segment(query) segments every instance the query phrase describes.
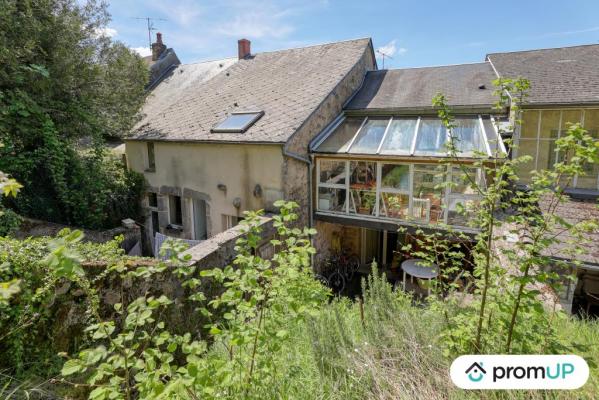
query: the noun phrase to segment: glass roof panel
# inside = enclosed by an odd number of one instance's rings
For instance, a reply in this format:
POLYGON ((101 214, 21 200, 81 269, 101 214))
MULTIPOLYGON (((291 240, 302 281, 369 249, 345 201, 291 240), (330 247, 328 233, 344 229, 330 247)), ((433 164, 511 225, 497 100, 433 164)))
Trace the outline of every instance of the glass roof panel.
POLYGON ((468 155, 472 156, 475 152, 479 152, 487 153, 485 138, 479 118, 461 118, 454 121, 455 127, 453 128, 451 136, 458 154, 463 155, 468 155))
POLYGON ((380 143, 383 137, 385 131, 389 123, 389 118, 369 118, 359 133, 349 151, 349 153, 372 154, 376 154, 380 143))
POLYGON ((337 153, 342 153, 346 152, 353 138, 365 119, 363 118, 347 118, 332 132, 329 135, 315 150, 316 152, 337 153))
POLYGON ((417 123, 417 119, 393 119, 385 138, 380 151, 380 154, 393 155, 405 155, 410 154, 412 141, 415 134, 415 130, 417 123))
POLYGON ((505 148, 502 140, 498 134, 495 126, 490 118, 483 118, 483 123, 487 140, 491 151, 491 155, 500 157, 505 155, 505 148))
POLYGON ((447 139, 446 130, 441 120, 437 119, 422 119, 420 125, 416 140, 415 155, 434 155, 439 156, 446 155, 446 151, 445 144, 447 139))

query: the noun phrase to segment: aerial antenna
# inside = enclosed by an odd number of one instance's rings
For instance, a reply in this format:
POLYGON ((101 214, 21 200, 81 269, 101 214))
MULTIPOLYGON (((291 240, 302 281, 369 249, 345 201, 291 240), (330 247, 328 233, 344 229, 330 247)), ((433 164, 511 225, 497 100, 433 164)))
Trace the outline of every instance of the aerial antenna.
POLYGON ((385 57, 389 57, 387 58, 392 59, 394 58, 383 52, 379 49, 377 49, 376 52, 382 56, 382 69, 385 69, 385 57))
POLYGON ((135 19, 140 20, 144 20, 147 22, 148 38, 148 44, 151 51, 152 48, 152 43, 151 32, 156 29, 152 21, 166 21, 168 20, 162 18, 142 17, 132 17, 135 19))

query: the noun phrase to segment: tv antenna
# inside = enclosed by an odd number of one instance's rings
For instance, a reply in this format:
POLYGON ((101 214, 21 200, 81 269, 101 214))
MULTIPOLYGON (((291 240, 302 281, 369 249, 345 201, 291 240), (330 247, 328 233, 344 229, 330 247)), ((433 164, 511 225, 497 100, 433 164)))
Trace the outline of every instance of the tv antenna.
POLYGON ((148 38, 148 42, 150 50, 152 49, 152 43, 151 32, 156 29, 154 25, 153 21, 166 21, 168 20, 162 18, 142 17, 134 17, 134 19, 140 20, 144 20, 147 22, 148 38))
POLYGON ((378 49, 375 51, 382 56, 382 69, 385 69, 385 57, 389 58, 390 59, 394 59, 391 56, 378 49))

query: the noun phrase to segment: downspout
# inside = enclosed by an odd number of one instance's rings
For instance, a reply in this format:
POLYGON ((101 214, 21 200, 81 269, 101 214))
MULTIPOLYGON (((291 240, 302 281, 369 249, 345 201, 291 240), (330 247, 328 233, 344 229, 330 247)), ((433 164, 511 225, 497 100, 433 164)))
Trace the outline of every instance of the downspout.
MULTIPOLYGON (((309 216, 308 223, 308 227, 311 228, 314 226, 313 217, 313 190, 312 183, 313 165, 312 156, 309 158, 288 150, 287 147, 287 142, 283 147, 283 155, 289 157, 306 164, 308 171, 308 191, 309 199, 308 210, 309 216)), ((314 269, 314 254, 311 254, 311 264, 314 269)), ((312 236, 310 239, 311 246, 314 247, 314 239, 312 236)))

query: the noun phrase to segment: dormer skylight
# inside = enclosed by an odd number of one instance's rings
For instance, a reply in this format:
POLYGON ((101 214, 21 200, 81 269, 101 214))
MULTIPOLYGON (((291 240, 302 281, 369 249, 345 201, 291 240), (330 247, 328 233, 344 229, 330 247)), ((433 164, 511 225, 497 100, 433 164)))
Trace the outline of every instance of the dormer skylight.
POLYGON ((221 122, 215 127, 210 132, 217 133, 243 133, 248 129, 265 114, 263 111, 248 111, 246 112, 234 112, 229 115, 221 122))

